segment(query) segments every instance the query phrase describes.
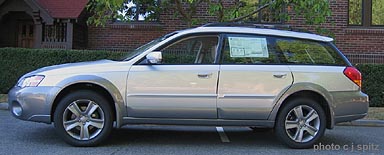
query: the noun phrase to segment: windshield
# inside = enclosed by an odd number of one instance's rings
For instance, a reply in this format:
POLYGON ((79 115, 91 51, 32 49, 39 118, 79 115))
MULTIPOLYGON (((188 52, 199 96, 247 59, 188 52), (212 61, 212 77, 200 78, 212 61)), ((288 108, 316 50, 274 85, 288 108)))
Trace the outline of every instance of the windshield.
POLYGON ((173 35, 179 33, 177 32, 174 32, 170 33, 158 38, 151 41, 142 46, 139 47, 132 52, 130 52, 122 59, 126 61, 127 61, 132 59, 138 55, 139 55, 144 52, 148 49, 152 47, 158 43, 168 38, 173 35))
POLYGON ((123 59, 124 60, 130 60, 138 55, 142 53, 148 49, 152 47, 161 41, 163 41, 159 38, 154 40, 153 40, 144 45, 139 47, 133 51, 128 53, 123 59))

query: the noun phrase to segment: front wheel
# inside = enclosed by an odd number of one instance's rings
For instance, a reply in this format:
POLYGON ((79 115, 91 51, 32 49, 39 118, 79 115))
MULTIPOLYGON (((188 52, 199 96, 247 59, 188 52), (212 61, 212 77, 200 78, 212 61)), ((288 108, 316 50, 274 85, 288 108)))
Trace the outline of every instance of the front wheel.
POLYGON ((57 132, 64 140, 66 142, 72 145, 77 146, 94 146, 100 143, 106 139, 109 135, 113 127, 113 122, 111 110, 110 106, 108 102, 105 98, 94 92, 86 90, 80 90, 72 93, 63 98, 59 103, 55 111, 54 116, 54 125, 57 132))
POLYGON ((297 98, 288 102, 279 113, 276 121, 275 130, 277 137, 290 147, 293 148, 308 148, 313 146, 323 135, 325 130, 326 122, 326 117, 323 109, 317 102, 310 99, 304 98, 297 98))

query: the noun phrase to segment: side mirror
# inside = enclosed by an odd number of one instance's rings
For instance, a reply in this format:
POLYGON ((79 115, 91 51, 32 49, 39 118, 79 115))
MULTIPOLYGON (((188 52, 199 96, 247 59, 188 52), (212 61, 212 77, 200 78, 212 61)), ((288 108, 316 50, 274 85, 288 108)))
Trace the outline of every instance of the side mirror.
POLYGON ((147 61, 151 64, 156 64, 161 62, 162 60, 162 53, 158 51, 153 51, 155 52, 152 52, 146 55, 146 57, 147 61))

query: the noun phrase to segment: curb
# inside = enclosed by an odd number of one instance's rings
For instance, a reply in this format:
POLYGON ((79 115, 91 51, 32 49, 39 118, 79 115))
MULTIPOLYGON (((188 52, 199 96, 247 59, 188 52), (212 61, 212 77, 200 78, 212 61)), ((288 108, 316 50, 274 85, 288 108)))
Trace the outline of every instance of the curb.
POLYGON ((0 110, 8 110, 8 106, 9 108, 8 103, 4 102, 5 103, 0 103, 0 110))
POLYGON ((384 127, 384 120, 370 120, 360 119, 358 120, 357 120, 349 122, 338 123, 337 125, 340 126, 360 126, 377 127, 384 127))

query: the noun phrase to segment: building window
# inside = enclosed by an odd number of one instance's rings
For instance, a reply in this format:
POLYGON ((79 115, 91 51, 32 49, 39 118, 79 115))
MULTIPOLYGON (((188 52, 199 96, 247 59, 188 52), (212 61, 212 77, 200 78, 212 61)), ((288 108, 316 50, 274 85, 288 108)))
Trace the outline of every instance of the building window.
POLYGON ((384 0, 349 0, 349 7, 348 13, 349 17, 348 24, 352 26, 362 26, 366 27, 375 26, 384 26, 384 11, 383 13, 384 7, 384 0))
POLYGON ((67 26, 66 28, 67 24, 65 23, 55 23, 52 25, 47 25, 43 24, 43 32, 42 41, 45 42, 66 42, 66 38, 67 26))
POLYGON ((119 22, 141 21, 157 21, 158 19, 158 7, 159 3, 158 0, 146 0, 142 1, 132 0, 125 0, 123 8, 122 8, 117 12, 115 20, 119 22))
POLYGON ((384 24, 384 0, 372 0, 372 25, 379 25, 383 26, 384 24))
POLYGON ((349 0, 349 25, 361 25, 362 23, 362 0, 349 0))

